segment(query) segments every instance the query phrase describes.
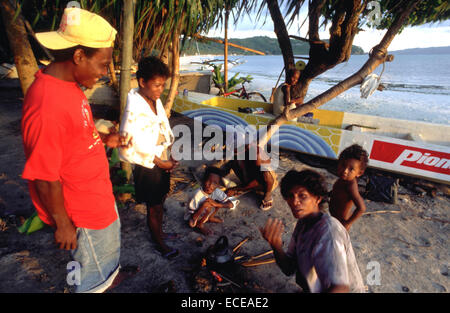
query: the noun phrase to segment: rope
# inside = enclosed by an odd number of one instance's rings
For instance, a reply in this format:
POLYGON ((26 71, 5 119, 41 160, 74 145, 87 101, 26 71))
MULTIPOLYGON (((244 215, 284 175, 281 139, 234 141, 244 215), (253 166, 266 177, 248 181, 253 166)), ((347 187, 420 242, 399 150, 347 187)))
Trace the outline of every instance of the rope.
POLYGON ((382 62, 383 67, 378 79, 378 81, 381 81, 381 77, 385 69, 385 65, 387 53, 387 50, 384 48, 379 48, 378 44, 377 46, 373 47, 369 52, 369 56, 371 57, 373 56, 376 51, 377 53, 377 51, 381 53, 383 60, 383 64, 382 62))

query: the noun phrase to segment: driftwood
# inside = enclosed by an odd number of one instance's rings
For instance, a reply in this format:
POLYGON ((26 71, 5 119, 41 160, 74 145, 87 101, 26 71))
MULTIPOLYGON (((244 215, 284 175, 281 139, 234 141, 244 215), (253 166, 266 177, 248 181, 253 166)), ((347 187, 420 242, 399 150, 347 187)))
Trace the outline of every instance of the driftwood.
POLYGON ((446 224, 450 223, 450 221, 437 218, 426 216, 425 216, 422 214, 420 214, 419 217, 424 218, 422 219, 428 220, 440 222, 446 224))
POLYGON ((363 215, 374 214, 392 213, 399 214, 397 213, 401 213, 401 211, 400 210, 396 211, 390 210, 381 210, 379 211, 367 212, 363 213, 363 215))
POLYGON ((411 243, 407 241, 400 238, 392 237, 389 238, 400 241, 406 244, 416 246, 416 247, 429 248, 431 247, 431 243, 430 245, 421 245, 413 243, 411 243))
POLYGON ((236 245, 233 249, 233 253, 237 252, 243 244, 249 240, 249 237, 247 237, 244 239, 236 245))
POLYGON ((275 263, 275 259, 273 258, 269 258, 271 259, 263 260, 256 260, 245 262, 244 261, 241 265, 245 267, 250 267, 262 265, 267 264, 275 263))

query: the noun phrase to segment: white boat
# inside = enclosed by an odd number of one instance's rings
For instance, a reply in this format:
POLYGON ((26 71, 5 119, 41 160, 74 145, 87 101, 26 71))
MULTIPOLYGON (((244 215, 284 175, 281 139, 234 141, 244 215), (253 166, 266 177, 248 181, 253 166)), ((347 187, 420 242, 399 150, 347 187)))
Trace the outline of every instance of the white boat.
MULTIPOLYGON (((180 57, 180 71, 211 71, 214 69, 214 65, 222 65, 221 71, 223 72, 224 68, 223 63, 224 63, 223 56, 207 55, 195 55, 193 56, 184 56, 180 57)), ((238 65, 245 63, 246 61, 242 59, 237 58, 235 59, 228 59, 228 70, 238 65)))

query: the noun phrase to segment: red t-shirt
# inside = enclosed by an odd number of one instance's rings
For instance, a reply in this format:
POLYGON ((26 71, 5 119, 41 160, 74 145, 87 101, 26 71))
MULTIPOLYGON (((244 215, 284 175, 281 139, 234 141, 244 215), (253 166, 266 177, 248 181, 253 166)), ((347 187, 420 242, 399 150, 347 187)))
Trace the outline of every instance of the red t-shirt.
POLYGON ((53 218, 42 206, 31 180, 60 181, 63 189, 64 203, 67 214, 76 227, 95 229, 104 229, 117 219, 115 204, 109 173, 109 168, 104 146, 94 124, 92 113, 86 97, 82 91, 76 83, 64 81, 43 73, 41 69, 35 74, 36 79, 30 87, 24 100, 22 123, 22 132, 26 161, 22 177, 30 181, 29 186, 31 198, 37 210, 39 217, 47 224, 54 225, 53 218))

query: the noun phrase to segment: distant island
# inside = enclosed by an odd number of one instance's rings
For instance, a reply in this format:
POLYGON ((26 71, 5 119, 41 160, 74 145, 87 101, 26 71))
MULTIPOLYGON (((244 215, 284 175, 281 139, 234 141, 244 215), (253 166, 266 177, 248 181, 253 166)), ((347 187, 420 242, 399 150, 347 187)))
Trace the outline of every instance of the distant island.
POLYGON ((423 54, 450 54, 450 46, 447 46, 443 47, 437 47, 419 48, 415 48, 401 50, 391 51, 389 51, 393 54, 409 55, 416 54, 414 55, 423 54))
MULTIPOLYGON (((259 36, 242 39, 234 38, 228 40, 230 42, 244 47, 263 52, 268 55, 282 55, 281 50, 279 47, 277 39, 264 36, 259 36)), ((210 41, 204 42, 200 42, 188 39, 181 51, 181 55, 193 55, 198 54, 202 55, 209 54, 223 54, 223 44, 210 41)), ((309 55, 309 44, 305 42, 293 39, 291 39, 291 42, 294 55, 309 55)), ((253 55, 255 53, 229 46, 229 54, 246 55, 253 55)), ((352 46, 352 54, 365 54, 364 50, 358 46, 352 46)), ((214 38, 219 39, 224 40, 221 38, 214 38)))

